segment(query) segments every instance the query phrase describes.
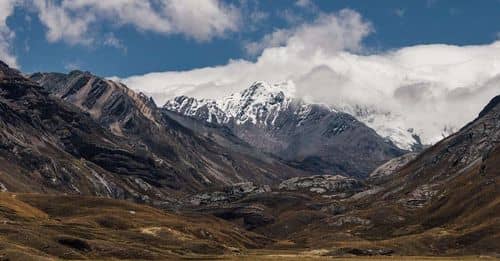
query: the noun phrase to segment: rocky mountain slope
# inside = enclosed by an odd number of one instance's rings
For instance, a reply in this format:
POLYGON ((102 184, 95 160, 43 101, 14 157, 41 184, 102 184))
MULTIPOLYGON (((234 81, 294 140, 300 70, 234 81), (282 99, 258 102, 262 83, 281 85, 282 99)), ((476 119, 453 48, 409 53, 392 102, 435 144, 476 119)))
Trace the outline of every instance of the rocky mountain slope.
POLYGON ((366 197, 358 202, 359 206, 366 204, 358 213, 361 217, 367 218, 383 211, 387 220, 393 217, 396 221, 389 227, 384 219, 373 220, 373 226, 365 232, 384 238, 396 237, 405 240, 411 240, 426 245, 431 252, 447 251, 454 254, 466 252, 499 253, 500 221, 499 215, 500 211, 500 96, 496 96, 479 114, 477 118, 452 135, 426 150, 407 164, 379 182, 385 188, 371 197, 366 197))
POLYGON ((261 82, 257 82, 245 90, 220 100, 199 100, 182 96, 168 102, 164 106, 165 110, 193 118, 211 125, 217 125, 228 129, 238 137, 250 144, 262 150, 273 154, 293 163, 297 167, 320 174, 339 174, 360 177, 365 177, 375 168, 389 159, 403 154, 403 150, 399 149, 391 142, 381 137, 374 131, 348 114, 336 111, 324 105, 316 104, 308 104, 300 100, 292 98, 294 89, 286 83, 279 85, 271 85, 261 82))
MULTIPOLYGON (((37 82, 53 95, 75 105, 87 113, 102 126, 116 135, 124 138, 134 145, 152 153, 159 160, 173 167, 182 164, 185 168, 178 173, 194 175, 194 179, 186 181, 188 187, 192 186, 196 189, 247 181, 265 184, 274 184, 287 177, 308 174, 302 171, 292 168, 280 160, 270 156, 258 153, 252 148, 243 143, 238 139, 226 135, 217 139, 211 136, 200 135, 187 128, 174 119, 157 108, 153 101, 142 94, 137 94, 122 84, 98 77, 87 72, 74 71, 68 74, 52 73, 39 73, 31 75, 31 79, 37 82), (237 144, 236 148, 223 145, 226 143, 237 144)), ((178 187, 185 189, 186 185, 182 185, 178 187)))
POLYGON ((67 85, 55 85, 54 89, 41 87, 35 80, 41 81, 41 74, 32 76, 33 80, 25 78, 18 72, 0 63, 0 173, 0 190, 26 192, 55 192, 123 198, 163 205, 173 204, 177 198, 186 193, 214 186, 220 186, 246 181, 272 184, 293 176, 305 174, 276 159, 262 155, 258 157, 226 149, 210 139, 195 134, 170 118, 158 112, 154 104, 144 97, 133 93, 124 86, 81 72, 65 75, 51 75, 56 79, 68 80, 67 85), (57 87, 67 87, 62 95, 57 94, 57 87), (47 89, 55 94, 51 96, 47 89))
POLYGON ((2 190, 32 192, 58 192, 107 196, 119 198, 137 198, 146 197, 148 193, 138 194, 139 189, 133 178, 157 176, 159 180, 173 178, 172 174, 162 168, 160 163, 154 160, 151 154, 132 147, 124 140, 103 129, 90 118, 76 108, 57 99, 53 99, 36 83, 23 77, 16 71, 0 62, 0 154, 1 170, 0 180, 2 190))

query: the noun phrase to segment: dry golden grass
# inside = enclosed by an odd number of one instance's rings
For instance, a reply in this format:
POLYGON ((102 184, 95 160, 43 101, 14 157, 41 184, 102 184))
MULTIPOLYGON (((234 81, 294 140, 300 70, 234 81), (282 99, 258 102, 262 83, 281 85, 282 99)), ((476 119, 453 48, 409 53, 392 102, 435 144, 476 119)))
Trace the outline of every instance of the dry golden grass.
POLYGON ((213 260, 268 260, 272 261, 277 260, 314 260, 355 261, 374 261, 391 260, 414 261, 458 261, 462 260, 466 261, 479 260, 500 260, 499 258, 488 256, 461 256, 439 257, 415 256, 381 256, 359 257, 355 256, 351 257, 323 256, 328 250, 316 250, 299 252, 292 250, 256 250, 240 255, 233 255, 217 257, 213 257, 213 260))
POLYGON ((56 195, 24 194, 0 193, 0 260, 5 257, 11 260, 54 260, 58 258, 69 259, 114 260, 120 259, 139 260, 191 259, 198 260, 479 260, 496 259, 488 256, 472 256, 471 253, 496 253, 498 249, 494 247, 496 232, 484 238, 475 235, 482 231, 495 231, 495 223, 487 223, 460 230, 452 228, 435 228, 412 234, 377 240, 369 240, 351 233, 328 230, 324 227, 310 227, 288 239, 272 240, 256 233, 247 231, 235 224, 204 214, 191 214, 187 215, 168 213, 158 209, 125 201, 102 198, 56 195), (394 256, 351 257, 344 249, 392 249, 394 256), (468 240, 477 245, 468 252, 461 252, 462 248, 450 249, 454 242, 468 242, 468 240), (465 255, 460 257, 447 257, 403 256, 412 254, 423 255, 465 255), (455 252, 440 252, 442 248, 447 251, 451 249, 455 252), (485 240, 491 243, 481 243, 485 240))
POLYGON ((56 258, 69 259, 94 259, 99 258, 140 260, 145 259, 177 259, 181 257, 200 257, 208 255, 218 255, 230 253, 251 247, 262 247, 261 242, 266 242, 266 238, 239 228, 233 224, 208 215, 193 216, 170 214, 154 208, 125 201, 100 198, 57 195, 20 194, 0 193, 0 259, 5 258, 12 260, 39 260, 56 258))
POLYGON ((0 193, 0 208, 6 210, 11 210, 15 215, 27 218, 33 218, 44 219, 48 218, 48 215, 42 211, 29 205, 22 201, 17 199, 17 195, 12 193, 7 193, 3 192, 5 193, 0 193))

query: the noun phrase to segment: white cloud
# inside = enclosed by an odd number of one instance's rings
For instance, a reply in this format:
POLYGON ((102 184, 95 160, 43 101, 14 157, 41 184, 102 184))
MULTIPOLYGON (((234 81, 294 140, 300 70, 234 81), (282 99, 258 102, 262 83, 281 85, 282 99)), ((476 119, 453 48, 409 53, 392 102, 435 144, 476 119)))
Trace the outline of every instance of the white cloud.
POLYGON ((240 24, 240 14, 238 9, 231 5, 227 5, 218 0, 115 0, 65 0, 58 2, 51 0, 23 0, 32 1, 40 20, 47 28, 47 39, 51 42, 64 41, 70 44, 89 44, 93 42, 100 23, 109 22, 116 26, 131 25, 142 31, 148 31, 163 34, 181 34, 198 41, 208 41, 215 37, 222 37, 228 32, 238 31, 240 24))
POLYGON ((296 95, 313 101, 326 103, 336 106, 351 106, 358 105, 371 107, 383 112, 388 111, 402 116, 396 119, 402 129, 413 128, 420 130, 425 140, 434 141, 439 138, 444 127, 458 128, 475 117, 482 107, 495 95, 500 93, 500 41, 491 44, 474 46, 432 45, 419 45, 386 52, 368 55, 358 53, 363 50, 362 41, 372 30, 371 25, 363 20, 359 14, 349 9, 336 14, 322 15, 314 22, 287 30, 287 39, 271 35, 263 38, 259 46, 263 51, 255 62, 243 60, 232 60, 223 66, 201 68, 189 71, 153 73, 122 79, 129 86, 153 96, 158 104, 162 104, 168 99, 178 95, 186 95, 209 98, 217 98, 248 87, 253 82, 259 80, 275 83, 289 80, 293 82, 297 88, 296 95), (274 42, 269 39, 276 39, 280 40, 274 42))
POLYGON ((238 29, 240 21, 240 16, 239 12, 235 7, 222 4, 219 0, 206 0, 202 1, 194 0, 171 0, 165 2, 164 14, 171 19, 171 23, 174 28, 174 31, 179 32, 199 40, 209 40, 215 36, 221 36, 227 31, 235 31, 238 29))
POLYGON ((278 29, 272 33, 264 36, 260 41, 256 42, 250 42, 244 45, 245 51, 250 55, 257 55, 261 53, 265 49, 271 47, 276 47, 284 45, 293 33, 291 30, 282 29, 278 29))
POLYGON ((89 12, 74 12, 64 7, 64 1, 62 7, 53 1, 39 0, 33 0, 34 7, 37 9, 39 20, 44 24, 47 29, 46 37, 49 42, 64 41, 70 44, 83 44, 87 45, 93 42, 93 38, 88 35, 89 25, 92 22, 96 20, 96 16, 89 12))
POLYGON ((307 9, 311 11, 318 11, 318 8, 312 0, 297 0, 295 3, 296 6, 307 9))
POLYGON ((121 50, 125 53, 127 53, 127 48, 120 39, 119 39, 112 33, 110 33, 105 36, 105 38, 103 44, 106 46, 114 47, 115 48, 121 50))
POLYGON ((2 0, 0 3, 0 59, 6 63, 10 66, 15 67, 19 67, 17 61, 16 57, 12 52, 11 44, 16 34, 8 27, 7 22, 7 18, 13 13, 15 5, 20 2, 16 0, 2 0))
POLYGON ((259 53, 267 48, 283 46, 308 55, 317 52, 335 53, 340 50, 360 51, 361 47, 361 40, 371 32, 372 28, 371 24, 363 20, 359 13, 353 11, 348 9, 344 9, 337 13, 329 14, 321 14, 314 22, 303 24, 291 29, 279 29, 265 36, 259 41, 246 44, 245 48, 248 53, 254 55, 259 53))

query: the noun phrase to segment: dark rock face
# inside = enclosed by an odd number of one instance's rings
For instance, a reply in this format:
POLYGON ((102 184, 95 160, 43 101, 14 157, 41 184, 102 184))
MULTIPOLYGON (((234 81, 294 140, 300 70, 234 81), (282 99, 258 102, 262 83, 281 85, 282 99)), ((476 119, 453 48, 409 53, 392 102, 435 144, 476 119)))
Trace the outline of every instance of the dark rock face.
POLYGON ((199 209, 197 210, 204 213, 209 213, 217 217, 222 218, 228 220, 233 220, 242 219, 244 227, 249 230, 252 230, 259 227, 265 226, 274 222, 274 217, 267 212, 269 212, 265 206, 260 204, 243 204, 241 205, 234 204, 228 205, 215 207, 213 206, 205 208, 199 209))
POLYGON ((156 106, 152 100, 141 94, 136 93, 121 84, 94 76, 87 72, 73 71, 69 74, 51 73, 34 73, 30 78, 38 83, 53 95, 71 103, 83 110, 87 112, 102 125, 111 130, 115 135, 122 136, 129 134, 138 134, 151 124, 149 121, 158 125, 155 114, 156 106))
POLYGON ((340 248, 338 249, 330 252, 325 255, 330 256, 336 256, 350 254, 350 255, 363 256, 372 256, 381 255, 386 256, 390 255, 394 253, 394 250, 386 248, 340 248))
POLYGON ((181 180, 178 173, 164 162, 158 161, 155 155, 104 129, 90 117, 75 107, 49 95, 45 90, 35 82, 23 77, 16 71, 4 66, 0 69, 0 161, 1 171, 0 181, 3 190, 23 192, 61 192, 75 194, 94 195, 118 198, 128 198, 141 201, 148 201, 152 198, 163 201, 169 201, 171 190, 179 186, 181 180), (155 185, 148 191, 144 191, 132 180, 139 179, 155 185))
POLYGON ((388 141, 381 137, 374 131, 348 114, 335 111, 323 105, 307 104, 300 100, 287 97, 284 92, 264 83, 256 83, 246 90, 239 94, 235 94, 221 101, 207 100, 199 100, 183 96, 176 98, 165 105, 163 109, 196 119, 201 122, 211 125, 217 125, 228 129, 238 137, 255 147, 278 156, 290 162, 296 167, 319 174, 337 174, 358 177, 365 177, 378 166, 392 158, 402 155, 404 152, 388 141))
POLYGON ((64 237, 57 240, 60 244, 64 245, 77 250, 80 251, 87 252, 91 251, 91 247, 86 241, 76 238, 75 238, 64 237))

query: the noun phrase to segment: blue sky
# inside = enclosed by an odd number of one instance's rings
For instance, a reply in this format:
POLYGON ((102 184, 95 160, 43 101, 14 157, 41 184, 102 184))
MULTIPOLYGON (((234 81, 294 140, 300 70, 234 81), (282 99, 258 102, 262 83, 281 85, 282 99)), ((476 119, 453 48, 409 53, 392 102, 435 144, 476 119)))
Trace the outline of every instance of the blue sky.
MULTIPOLYGON (((73 69, 89 70, 99 75, 124 77, 159 71, 176 71, 225 64, 231 59, 240 59, 255 60, 258 55, 247 53, 244 47, 246 43, 258 41, 268 34, 278 29, 292 28, 304 23, 312 22, 321 14, 336 12, 342 9, 349 8, 359 13, 365 21, 371 23, 374 31, 363 39, 364 52, 376 53, 419 44, 441 43, 458 45, 485 44, 491 43, 499 37, 500 27, 500 0, 464 1, 427 0, 417 1, 341 1, 303 1, 302 5, 296 1, 248 1, 226 1, 219 4, 237 10, 240 25, 209 37, 209 39, 196 39, 188 32, 171 32, 165 33, 158 29, 139 28, 135 24, 117 21, 112 18, 99 18, 94 22, 88 24, 84 37, 93 37, 92 43, 72 42, 64 39, 64 35, 57 39, 48 40, 48 26, 43 23, 39 17, 40 12, 29 3, 18 3, 6 20, 7 26, 16 35, 10 39, 9 46, 11 55, 16 57, 18 64, 24 72, 47 71, 67 71, 73 69)), ((55 1, 54 5, 61 5, 61 1, 55 1)))

